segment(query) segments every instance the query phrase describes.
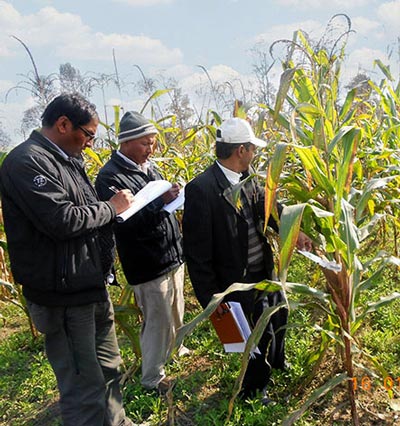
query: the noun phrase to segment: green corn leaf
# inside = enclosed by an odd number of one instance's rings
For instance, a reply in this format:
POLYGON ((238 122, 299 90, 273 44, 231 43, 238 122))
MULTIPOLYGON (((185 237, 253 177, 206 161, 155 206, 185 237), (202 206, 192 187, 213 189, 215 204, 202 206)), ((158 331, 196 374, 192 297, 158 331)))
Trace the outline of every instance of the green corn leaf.
POLYGON ((373 259, 364 264, 363 269, 368 270, 373 270, 373 273, 366 279, 361 281, 356 285, 355 290, 355 296, 356 300, 357 300, 361 292, 370 288, 377 280, 381 275, 386 266, 391 264, 396 266, 400 268, 400 259, 396 257, 390 255, 384 252, 380 251, 373 259), (379 262, 379 264, 372 269, 372 265, 379 262))
POLYGON ((281 248, 279 259, 279 268, 280 278, 283 283, 285 283, 290 262, 297 240, 302 219, 303 212, 306 204, 296 204, 298 205, 286 206, 284 207, 280 217, 280 223, 279 232, 281 248))
POLYGON ((283 72, 280 78, 280 84, 276 98, 274 110, 274 120, 277 121, 279 113, 286 98, 292 80, 296 70, 293 68, 289 68, 283 72))
POLYGON ((343 139, 343 138, 347 133, 351 132, 354 128, 353 126, 344 126, 340 128, 339 132, 337 132, 335 136, 331 141, 328 147, 328 152, 331 153, 332 153, 338 142, 343 139))
MULTIPOLYGON (((365 226, 361 227, 358 228, 359 241, 361 242, 370 236, 372 231, 375 229, 376 225, 380 222, 385 218, 385 214, 375 214, 369 221, 365 226)), ((358 223, 358 213, 356 210, 356 220, 358 223)))
POLYGON ((91 148, 87 147, 84 151, 86 155, 87 155, 93 160, 97 163, 97 165, 101 167, 104 165, 98 153, 96 152, 91 148))
POLYGON ((276 197, 276 191, 279 181, 281 173, 283 168, 286 155, 287 144, 283 143, 277 143, 274 153, 269 163, 267 174, 265 182, 265 226, 264 233, 267 226, 268 220, 271 214, 277 219, 276 205, 275 201, 276 197))
POLYGON ((360 244, 358 238, 358 230, 354 222, 354 209, 349 203, 342 199, 341 208, 341 217, 339 229, 340 236, 341 240, 345 243, 346 247, 346 255, 341 250, 341 254, 346 261, 349 271, 352 271, 354 265, 353 261, 356 250, 359 248, 360 244))
POLYGON ((199 323, 208 318, 211 314, 223 300, 225 296, 235 291, 248 291, 256 287, 256 283, 252 284, 234 283, 227 288, 223 293, 214 294, 211 300, 205 309, 193 319, 188 323, 179 328, 174 345, 173 344, 174 348, 178 348, 182 343, 186 335, 190 334, 199 323))
POLYGON ((318 332, 326 334, 330 339, 334 341, 340 346, 344 347, 344 342, 342 338, 337 334, 336 334, 332 331, 324 328, 318 325, 314 325, 313 328, 318 332))
POLYGON ((287 291, 288 291, 292 293, 301 295, 306 296, 310 296, 319 300, 327 304, 328 304, 330 299, 330 295, 327 293, 313 287, 303 284, 296 283, 286 282, 285 286, 287 291))
POLYGON ((210 110, 209 112, 212 116, 215 122, 215 126, 217 127, 221 125, 222 121, 223 121, 221 117, 216 111, 210 110))
POLYGON ((299 409, 292 413, 286 418, 282 421, 282 426, 290 426, 294 424, 305 412, 313 403, 326 394, 332 390, 337 386, 347 380, 349 379, 346 373, 342 373, 336 375, 322 386, 312 392, 311 396, 307 400, 299 409))
POLYGON ((136 317, 142 314, 140 310, 137 306, 131 305, 126 305, 114 304, 114 310, 117 316, 120 316, 127 315, 136 317))
POLYGON ((376 59, 374 62, 374 65, 377 65, 383 73, 387 79, 391 81, 395 81, 390 71, 390 67, 383 64, 383 63, 380 59, 376 59))
POLYGON ((144 111, 149 103, 153 100, 169 92, 174 89, 163 89, 161 90, 157 90, 149 97, 140 111, 140 112, 142 115, 144 111))
POLYGON ((313 135, 313 145, 317 147, 317 148, 325 151, 326 149, 326 141, 324 127, 324 120, 323 118, 319 118, 315 120, 313 135))
POLYGON ((186 170, 187 169, 185 161, 183 160, 179 157, 174 157, 173 159, 174 161, 178 166, 179 167, 184 170, 186 170))
MULTIPOLYGON (((346 200, 348 194, 350 190, 350 185, 352 180, 353 174, 353 164, 357 149, 359 140, 361 135, 361 129, 354 128, 344 134, 342 140, 343 152, 340 166, 338 167, 337 174, 336 196, 338 200, 344 197, 346 200)), ((337 203, 338 209, 335 213, 337 218, 339 217, 340 209, 340 205, 341 204, 337 203)))
POLYGON ((277 281, 268 280, 264 280, 256 284, 255 288, 262 291, 273 292, 278 291, 282 289, 282 285, 281 283, 277 281))
POLYGON ((120 123, 120 114, 121 108, 119 105, 115 105, 113 106, 114 114, 114 128, 115 134, 117 137, 119 133, 120 123))
POLYGON ((391 176, 383 178, 371 179, 367 182, 362 193, 360 198, 356 206, 356 221, 358 222, 361 218, 367 206, 367 204, 371 198, 374 191, 385 187, 393 180, 398 178, 398 175, 394 176, 391 176))
POLYGON ((393 293, 385 297, 380 298, 378 302, 372 302, 367 304, 367 308, 357 317, 357 319, 353 325, 353 329, 356 330, 360 327, 368 314, 378 311, 381 308, 390 304, 394 301, 400 298, 400 293, 398 292, 393 292, 393 293))
POLYGON ((315 181, 319 187, 325 191, 329 197, 333 196, 335 192, 334 188, 328 177, 327 178, 325 170, 326 166, 322 160, 316 147, 314 146, 307 147, 303 147, 295 146, 295 149, 301 160, 305 169, 310 173, 315 181))
POLYGON ((297 70, 293 81, 295 96, 296 94, 296 99, 298 103, 304 103, 315 104, 316 108, 320 109, 320 104, 317 96, 316 95, 315 88, 311 79, 301 70, 297 70))

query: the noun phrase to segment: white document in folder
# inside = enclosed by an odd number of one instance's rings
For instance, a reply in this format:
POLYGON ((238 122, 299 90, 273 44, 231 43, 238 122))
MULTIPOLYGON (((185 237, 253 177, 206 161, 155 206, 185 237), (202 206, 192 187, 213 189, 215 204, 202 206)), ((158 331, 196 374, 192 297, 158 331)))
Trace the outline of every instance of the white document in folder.
MULTIPOLYGON (((230 307, 233 315, 239 327, 241 333, 244 340, 243 342, 235 343, 224 344, 224 348, 226 352, 240 352, 240 353, 244 352, 247 341, 251 334, 251 330, 247 319, 244 314, 241 304, 237 302, 229 302, 230 307)), ((260 350, 257 347, 251 351, 252 355, 254 353, 261 354, 260 350)))
POLYGON ((184 202, 185 201, 184 194, 184 188, 181 188, 179 192, 179 194, 177 198, 164 206, 163 209, 169 213, 173 213, 174 211, 178 209, 183 208, 184 202))
POLYGON ((116 216, 116 221, 120 223, 125 221, 144 207, 148 204, 156 199, 167 191, 172 187, 171 183, 165 180, 157 180, 155 181, 151 181, 144 186, 141 190, 137 192, 134 196, 133 204, 128 209, 116 216))

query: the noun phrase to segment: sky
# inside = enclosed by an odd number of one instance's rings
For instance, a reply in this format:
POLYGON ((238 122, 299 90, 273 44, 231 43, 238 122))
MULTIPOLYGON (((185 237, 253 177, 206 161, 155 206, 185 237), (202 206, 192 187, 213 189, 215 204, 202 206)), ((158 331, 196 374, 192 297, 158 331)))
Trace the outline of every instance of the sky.
MULTIPOLYGON (((60 64, 68 62, 83 73, 93 71, 100 73, 114 73, 113 49, 121 78, 127 81, 140 81, 140 74, 135 65, 139 65, 147 77, 155 76, 174 77, 186 93, 194 93, 199 84, 207 84, 206 76, 199 65, 205 68, 213 81, 251 81, 254 59, 251 51, 256 46, 262 46, 265 51, 272 42, 279 39, 291 39, 295 30, 304 29, 315 41, 320 38, 330 19, 336 14, 347 14, 351 20, 353 30, 348 39, 343 77, 347 81, 361 71, 377 77, 379 73, 373 62, 378 59, 391 66, 392 73, 398 78, 400 57, 400 0, 387 1, 383 0, 108 0, 0 0, 0 124, 15 144, 21 141, 20 124, 23 112, 34 104, 28 91, 11 89, 26 78, 32 67, 26 51, 11 35, 16 36, 27 44, 35 60, 40 75, 46 75, 57 72, 60 64)), ((125 109, 139 109, 145 101, 139 95, 126 91, 123 95, 108 88, 104 95, 106 105, 122 104, 125 109)), ((272 76, 278 85, 280 70, 276 69, 272 76)), ((104 102, 98 93, 94 102, 104 102)))

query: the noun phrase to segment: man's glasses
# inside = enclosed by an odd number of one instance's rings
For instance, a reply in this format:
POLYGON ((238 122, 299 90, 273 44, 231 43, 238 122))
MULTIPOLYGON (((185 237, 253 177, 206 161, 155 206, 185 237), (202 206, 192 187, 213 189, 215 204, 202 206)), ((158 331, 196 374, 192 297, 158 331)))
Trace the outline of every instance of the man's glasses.
POLYGON ((79 125, 77 127, 85 134, 88 139, 88 141, 89 141, 93 140, 96 136, 97 135, 93 134, 83 127, 79 125))

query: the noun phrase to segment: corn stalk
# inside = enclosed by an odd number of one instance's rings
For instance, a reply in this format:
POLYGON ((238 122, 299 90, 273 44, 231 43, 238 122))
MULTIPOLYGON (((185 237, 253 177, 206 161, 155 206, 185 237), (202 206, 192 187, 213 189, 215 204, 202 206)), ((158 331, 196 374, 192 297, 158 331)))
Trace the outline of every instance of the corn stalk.
MULTIPOLYGON (((313 50, 302 32, 297 32, 297 37, 292 54, 300 45, 302 52, 306 52, 309 63, 296 66, 290 57, 285 63, 275 107, 271 112, 286 133, 291 143, 278 145, 268 170, 266 189, 266 213, 270 213, 276 194, 279 176, 283 176, 282 188, 297 205, 284 208, 280 220, 280 242, 279 275, 282 286, 285 290, 287 273, 301 224, 314 241, 315 261, 320 264, 326 280, 327 291, 330 296, 328 306, 333 321, 336 325, 334 342, 340 346, 346 379, 353 424, 360 425, 357 409, 356 398, 351 379, 354 375, 354 355, 357 345, 354 336, 367 314, 400 297, 400 293, 394 293, 376 303, 366 307, 359 313, 357 309, 360 292, 372 284, 368 279, 363 279, 372 263, 362 264, 358 257, 362 241, 372 237, 375 224, 385 218, 387 205, 393 208, 396 192, 390 190, 394 183, 399 181, 399 164, 397 159, 392 157, 379 162, 380 166, 379 173, 369 168, 370 164, 361 153, 375 143, 382 131, 374 134, 369 123, 378 123, 387 138, 391 138, 398 133, 398 120, 393 112, 399 107, 398 88, 385 91, 391 95, 391 102, 382 99, 379 109, 371 108, 367 102, 357 99, 353 90, 348 93, 342 108, 338 108, 338 86, 341 56, 330 55, 326 49, 313 50), (286 155, 290 169, 287 174, 283 166, 282 155, 286 155), (377 115, 382 110, 387 114, 377 115), (372 172, 376 178, 370 180, 372 172)), ((379 251, 371 262, 377 266, 377 276, 387 263, 400 264, 399 259, 379 251)), ((297 413, 288 419, 286 424, 291 424, 299 417, 297 413)), ((336 385, 343 381, 338 379, 331 382, 336 385)))

